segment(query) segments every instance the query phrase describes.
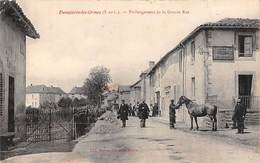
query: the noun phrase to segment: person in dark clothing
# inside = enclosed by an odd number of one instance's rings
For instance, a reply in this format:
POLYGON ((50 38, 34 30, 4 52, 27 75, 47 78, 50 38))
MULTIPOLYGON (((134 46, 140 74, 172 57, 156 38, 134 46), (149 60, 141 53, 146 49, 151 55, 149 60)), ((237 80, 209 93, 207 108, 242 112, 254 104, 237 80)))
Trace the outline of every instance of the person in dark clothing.
POLYGON ((243 134, 244 132, 244 122, 246 114, 246 108, 242 103, 241 105, 241 100, 242 99, 238 98, 237 103, 235 107, 234 112, 233 119, 236 121, 237 125, 238 132, 236 133, 240 133, 243 134))
POLYGON ((124 100, 122 100, 122 104, 120 106, 118 113, 118 118, 120 118, 122 122, 122 127, 126 127, 126 120, 128 120, 128 116, 129 110, 127 103, 126 105, 124 100))
POLYGON ((169 124, 171 129, 175 127, 174 125, 176 122, 176 109, 180 108, 174 104, 174 100, 172 99, 170 104, 169 107, 169 124))
POLYGON ((158 104, 156 102, 153 107, 153 116, 158 116, 158 104))
POLYGON ((139 106, 138 109, 138 116, 140 119, 140 127, 142 128, 146 126, 145 124, 146 120, 147 118, 148 120, 149 114, 149 108, 147 104, 146 104, 144 100, 139 106))

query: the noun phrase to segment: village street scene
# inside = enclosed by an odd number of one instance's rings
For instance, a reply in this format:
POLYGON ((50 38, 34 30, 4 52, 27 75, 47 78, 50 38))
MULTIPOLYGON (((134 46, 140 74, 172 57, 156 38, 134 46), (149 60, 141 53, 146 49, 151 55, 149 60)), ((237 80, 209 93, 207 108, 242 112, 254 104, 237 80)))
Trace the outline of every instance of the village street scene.
POLYGON ((260 163, 260 1, 256 0, 249 1, 239 0, 239 3, 209 0, 185 1, 162 1, 158 0, 136 1, 96 1, 22 0, 0 0, 0 163, 36 163, 40 162, 61 163, 65 162, 80 163, 144 163, 149 162, 206 163, 222 162, 227 163, 260 163))

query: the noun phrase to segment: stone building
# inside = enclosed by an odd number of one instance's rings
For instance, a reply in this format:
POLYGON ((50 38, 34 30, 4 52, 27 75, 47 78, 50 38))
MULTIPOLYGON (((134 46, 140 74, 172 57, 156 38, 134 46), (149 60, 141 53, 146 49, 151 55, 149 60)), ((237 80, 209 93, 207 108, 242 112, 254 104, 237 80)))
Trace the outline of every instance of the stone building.
POLYGON ((68 93, 68 97, 72 99, 72 100, 76 98, 79 99, 87 99, 87 96, 86 96, 82 87, 73 87, 71 91, 68 93))
POLYGON ((66 94, 61 88, 52 86, 48 87, 44 85, 31 85, 26 87, 26 107, 39 108, 47 102, 58 103, 58 102, 61 98, 66 97, 66 94))
POLYGON ((117 91, 113 90, 105 92, 102 94, 102 103, 101 107, 102 107, 113 108, 111 107, 115 104, 118 104, 118 99, 119 95, 117 91))
MULTIPOLYGON (((151 85, 151 92, 150 97, 152 102, 158 102, 162 116, 168 118, 168 108, 171 98, 177 101, 180 96, 184 95, 191 99, 195 102, 201 104, 207 102, 218 105, 219 111, 219 123, 222 125, 230 121, 235 99, 239 96, 242 97, 244 103, 247 107, 249 113, 259 109, 260 83, 260 66, 259 33, 260 21, 256 19, 246 19, 226 18, 217 22, 211 23, 206 23, 199 26, 194 30, 177 45, 163 57, 155 65, 148 74, 151 85)), ((189 118, 186 109, 180 109, 177 113, 177 117, 179 121, 185 121, 189 118)), ((254 119, 259 121, 259 115, 254 119)), ((253 120, 249 117, 247 121, 253 120)))
POLYGON ((141 103, 143 101, 150 107, 151 102, 150 93, 150 79, 148 75, 147 74, 153 67, 155 64, 154 60, 149 62, 149 67, 139 75, 139 80, 132 85, 130 86, 131 90, 130 100, 133 105, 137 103, 137 102, 141 103))
POLYGON ((128 85, 119 85, 118 88, 118 95, 119 93, 118 100, 120 106, 122 100, 126 101, 125 102, 125 104, 130 104, 130 86, 128 85))
POLYGON ((138 81, 131 85, 130 88, 131 89, 130 96, 130 102, 133 106, 137 104, 137 103, 141 103, 141 80, 138 80, 138 81))
POLYGON ((16 2, 12 1, 2 0, 0 3, 0 122, 0 134, 8 132, 15 132, 16 136, 18 137, 24 134, 25 130, 24 129, 25 124, 23 120, 25 116, 25 103, 26 81, 26 36, 34 39, 39 38, 39 35, 30 21, 25 15, 22 10, 16 2))

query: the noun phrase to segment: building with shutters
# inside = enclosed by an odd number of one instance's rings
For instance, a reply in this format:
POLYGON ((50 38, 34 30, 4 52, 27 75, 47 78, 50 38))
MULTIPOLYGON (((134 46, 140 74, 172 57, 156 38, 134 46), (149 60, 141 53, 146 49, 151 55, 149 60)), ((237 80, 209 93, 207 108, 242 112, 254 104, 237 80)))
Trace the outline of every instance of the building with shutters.
MULTIPOLYGON (((254 113, 254 119, 247 118, 248 122, 256 123, 259 119, 259 113, 255 114, 254 110, 259 110, 260 98, 260 49, 259 51, 260 37, 259 29, 260 25, 260 20, 254 19, 226 18, 216 22, 202 24, 195 29, 177 45, 156 63, 148 74, 150 80, 151 92, 150 94, 151 102, 159 104, 159 108, 162 116, 168 119, 168 107, 171 99, 175 99, 176 103, 182 94, 200 104, 208 102, 218 105, 219 111, 219 124, 222 126, 231 120, 231 116, 236 98, 240 97, 248 109, 249 117, 251 112, 254 113)), ((181 109, 177 111, 177 120, 182 121, 190 121, 186 109, 181 109)))
POLYGON ((24 133, 24 128, 25 124, 23 120, 25 115, 25 103, 26 81, 26 36, 34 39, 39 38, 39 35, 30 21, 25 15, 22 10, 16 2, 12 1, 2 0, 0 3, 0 122, 0 134, 3 134, 7 132, 14 132, 18 137, 24 133))
POLYGON ((39 108, 43 105, 47 103, 47 102, 52 103, 58 103, 60 99, 67 96, 67 95, 61 88, 52 86, 48 87, 44 85, 31 85, 26 87, 26 107, 39 108))

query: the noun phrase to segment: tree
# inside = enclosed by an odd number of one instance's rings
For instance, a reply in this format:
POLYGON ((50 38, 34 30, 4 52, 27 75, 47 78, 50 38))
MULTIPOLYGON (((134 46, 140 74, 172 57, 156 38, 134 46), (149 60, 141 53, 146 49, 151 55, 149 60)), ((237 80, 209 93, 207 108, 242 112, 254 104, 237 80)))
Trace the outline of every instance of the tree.
POLYGON ((80 105, 80 100, 78 98, 74 98, 72 102, 72 105, 75 107, 79 107, 80 105))
POLYGON ((84 92, 87 97, 88 103, 90 103, 92 105, 96 106, 101 103, 102 93, 106 90, 108 90, 108 84, 112 81, 111 77, 109 73, 110 71, 106 67, 100 66, 98 66, 91 69, 88 77, 85 81, 83 87, 84 92))
POLYGON ((87 99, 81 98, 79 100, 80 106, 86 106, 87 105, 86 100, 87 99))
POLYGON ((67 108, 72 106, 72 100, 69 98, 64 97, 62 98, 58 101, 58 106, 63 108, 67 108))

